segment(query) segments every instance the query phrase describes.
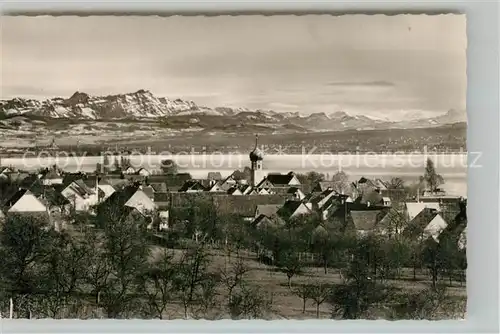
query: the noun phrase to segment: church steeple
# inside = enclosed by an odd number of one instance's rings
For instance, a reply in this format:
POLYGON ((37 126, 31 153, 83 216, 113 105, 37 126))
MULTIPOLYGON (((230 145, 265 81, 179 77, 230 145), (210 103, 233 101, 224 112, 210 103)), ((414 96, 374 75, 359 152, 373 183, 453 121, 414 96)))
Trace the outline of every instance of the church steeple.
POLYGON ((258 148, 258 134, 256 134, 255 137, 255 145, 254 150, 250 152, 249 156, 251 163, 251 184, 252 186, 256 186, 262 179, 263 175, 262 174, 262 163, 264 156, 263 152, 258 148))
POLYGON ((250 152, 249 156, 251 161, 253 162, 261 160, 263 160, 263 153, 258 147, 258 134, 256 134, 255 137, 255 145, 254 150, 250 152))

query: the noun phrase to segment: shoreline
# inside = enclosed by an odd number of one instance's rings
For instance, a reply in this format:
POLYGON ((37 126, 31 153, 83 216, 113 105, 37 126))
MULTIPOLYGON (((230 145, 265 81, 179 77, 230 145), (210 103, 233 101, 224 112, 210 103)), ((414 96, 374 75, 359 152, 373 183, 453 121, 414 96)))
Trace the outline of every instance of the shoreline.
MULTIPOLYGON (((468 151, 444 151, 440 152, 426 151, 420 151, 414 150, 412 151, 401 151, 391 152, 383 151, 379 152, 369 151, 353 151, 353 153, 347 152, 315 152, 311 154, 297 153, 292 152, 284 154, 266 154, 267 157, 288 156, 336 156, 381 156, 425 156, 453 156, 468 155, 468 151)), ((195 156, 210 156, 221 155, 236 156, 247 155, 246 153, 225 151, 201 152, 190 152, 186 155, 186 151, 169 151, 170 154, 159 154, 163 152, 136 152, 131 154, 126 152, 106 154, 108 156, 117 156, 130 157, 139 156, 137 153, 147 156, 164 156, 175 155, 186 156, 190 155, 195 156)), ((62 158, 99 157, 104 157, 104 154, 94 154, 91 152, 82 152, 80 155, 75 152, 59 151, 39 151, 38 154, 43 154, 43 158, 62 158)), ((10 154, 0 153, 0 159, 15 159, 26 158, 31 159, 35 158, 37 152, 28 150, 18 149, 23 150, 23 154, 19 153, 10 154)))

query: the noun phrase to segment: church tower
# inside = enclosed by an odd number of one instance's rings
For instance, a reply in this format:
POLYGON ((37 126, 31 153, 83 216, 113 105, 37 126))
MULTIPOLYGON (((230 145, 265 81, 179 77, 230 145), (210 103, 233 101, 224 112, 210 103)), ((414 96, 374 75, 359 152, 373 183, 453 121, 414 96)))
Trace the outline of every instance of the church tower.
POLYGON ((255 145, 254 150, 250 152, 249 156, 251 163, 251 186, 255 186, 262 180, 264 176, 262 168, 263 158, 263 153, 258 147, 258 135, 256 135, 255 138, 255 145))

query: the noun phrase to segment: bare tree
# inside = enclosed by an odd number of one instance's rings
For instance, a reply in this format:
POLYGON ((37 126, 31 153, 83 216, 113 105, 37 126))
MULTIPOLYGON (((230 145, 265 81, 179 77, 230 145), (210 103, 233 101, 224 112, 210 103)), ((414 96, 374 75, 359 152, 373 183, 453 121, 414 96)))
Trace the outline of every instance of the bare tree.
POLYGON ((303 304, 302 305, 302 311, 303 315, 305 313, 307 300, 309 300, 311 294, 310 291, 310 285, 306 284, 300 284, 293 289, 293 293, 300 298, 301 298, 303 304))
POLYGON ((330 295, 331 293, 331 289, 332 289, 330 285, 323 283, 317 283, 313 284, 310 284, 308 290, 309 294, 309 298, 314 302, 316 309, 316 318, 319 318, 319 309, 321 305, 325 302, 330 295))
POLYGON ((224 286, 227 290, 228 305, 231 303, 234 290, 243 283, 244 278, 245 274, 249 272, 249 267, 245 265, 242 258, 238 256, 229 268, 225 267, 224 269, 220 270, 220 275, 221 281, 224 286))
POLYGON ((164 319, 164 314, 168 305, 172 302, 175 296, 175 284, 176 267, 173 261, 173 254, 165 249, 157 260, 153 263, 151 268, 146 269, 141 279, 141 286, 140 291, 146 298, 148 308, 149 312, 153 314, 160 319, 164 319))
POLYGON ((208 271, 209 258, 204 243, 196 245, 193 249, 187 249, 180 262, 175 280, 175 288, 183 306, 184 312, 184 316, 187 320, 190 308, 200 303, 200 300, 203 296, 203 287, 209 285, 208 281, 212 280, 213 278, 208 271))
POLYGON ((300 258, 298 252, 290 249, 281 253, 279 260, 277 264, 279 268, 282 272, 286 274, 289 288, 290 290, 292 287, 292 278, 296 275, 300 274, 303 270, 304 266, 304 262, 300 258))
POLYGON ((38 295, 38 301, 43 303, 43 307, 39 311, 51 318, 59 318, 65 316, 60 312, 64 311, 68 317, 68 308, 73 305, 73 311, 77 312, 75 301, 75 295, 80 289, 85 277, 85 270, 88 264, 86 251, 83 244, 65 233, 52 233, 50 241, 49 252, 42 263, 42 269, 40 273, 40 287, 38 295))
POLYGON ((262 318, 264 314, 270 307, 269 303, 262 292, 259 288, 253 287, 247 284, 242 284, 239 290, 233 297, 229 305, 229 309, 230 313, 232 319, 241 319, 245 318, 254 319, 262 318))
POLYGON ((2 225, 0 232, 0 278, 1 290, 5 292, 8 296, 14 298, 18 295, 23 295, 37 292, 39 285, 39 276, 40 264, 49 254, 47 245, 50 245, 50 239, 51 231, 47 221, 34 216, 10 215, 2 225))
POLYGON ((89 286, 90 290, 94 297, 95 305, 100 306, 100 299, 102 291, 104 290, 112 273, 112 267, 110 261, 103 247, 104 243, 104 238, 102 234, 98 234, 93 230, 87 229, 83 237, 85 245, 84 246, 86 251, 88 264, 85 268, 85 283, 89 286))
POLYGON ((110 215, 104 230, 104 241, 103 246, 105 255, 111 268, 111 272, 102 291, 101 305, 105 311, 108 317, 113 318, 120 316, 136 301, 136 291, 138 287, 138 276, 143 274, 149 255, 149 249, 147 239, 147 234, 145 221, 137 214, 127 214, 124 212, 121 216, 117 215, 110 215))

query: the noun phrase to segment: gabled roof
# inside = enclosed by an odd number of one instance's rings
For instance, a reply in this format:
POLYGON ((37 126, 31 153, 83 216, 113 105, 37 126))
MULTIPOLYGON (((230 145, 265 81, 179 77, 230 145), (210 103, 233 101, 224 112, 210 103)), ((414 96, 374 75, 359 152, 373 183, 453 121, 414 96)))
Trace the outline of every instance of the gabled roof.
POLYGON ((186 181, 183 185, 178 191, 181 192, 186 192, 190 190, 201 191, 205 191, 206 189, 199 181, 193 180, 188 180, 190 181, 186 181))
POLYGON ((263 195, 267 195, 273 193, 274 193, 276 192, 269 190, 271 189, 265 188, 260 189, 258 190, 258 194, 263 195))
POLYGON ((284 221, 278 216, 273 216, 272 218, 265 215, 259 215, 259 216, 255 218, 251 225, 255 228, 277 227, 284 225, 284 221))
POLYGON ((281 204, 260 204, 262 205, 257 205, 255 213, 255 217, 257 217, 261 215, 263 215, 267 217, 271 217, 276 215, 278 211, 282 206, 281 204))
POLYGON ((438 211, 435 209, 426 207, 415 217, 410 221, 408 226, 405 230, 407 235, 416 236, 422 233, 432 220, 438 215, 438 211))
POLYGON ((155 191, 155 193, 166 193, 167 191, 167 187, 165 183, 150 183, 150 185, 155 191))
MULTIPOLYGON (((320 209, 325 210, 329 209, 332 205, 339 205, 345 203, 341 201, 343 199, 340 197, 335 195, 328 198, 327 199, 324 203, 320 203, 323 205, 320 207, 319 207, 320 209)), ((346 198, 345 196, 344 199, 346 198)))
POLYGON ((335 195, 335 191, 330 189, 327 189, 319 194, 315 194, 310 197, 309 200, 309 201, 315 205, 323 204, 324 203, 320 203, 326 199, 333 197, 335 195))
POLYGON ((371 231, 376 228, 378 223, 382 220, 386 213, 384 210, 365 210, 363 211, 351 211, 350 213, 355 229, 359 231, 371 231))
MULTIPOLYGON (((406 219, 403 214, 399 212, 396 208, 387 208, 389 209, 385 209, 386 213, 380 220, 377 225, 383 228, 389 228, 391 225, 396 226, 393 224, 403 225, 406 220, 406 219)), ((404 226, 399 227, 402 229, 404 226)))
POLYGON ((143 189, 142 190, 149 198, 153 199, 154 197, 154 192, 155 192, 153 188, 150 186, 145 186, 141 188, 143 189))
POLYGON ((238 188, 240 187, 235 186, 231 188, 227 191, 228 194, 235 195, 242 195, 242 193, 240 189, 238 188))
POLYGON ((4 173, 5 171, 5 173, 12 172, 11 168, 4 166, 0 166, 0 174, 4 173))
POLYGON ((375 182, 371 180, 364 177, 362 177, 358 180, 358 184, 360 185, 364 185, 370 187, 376 187, 375 182))
POLYGON ((213 192, 224 192, 224 191, 221 186, 220 181, 214 183, 213 184, 208 186, 207 189, 208 191, 213 192))
POLYGON ((45 206, 30 190, 24 189, 19 189, 4 205, 4 210, 9 210, 10 212, 23 213, 27 212, 46 213, 47 208, 45 206), (22 207, 15 207, 20 205, 22 207))
POLYGON ((266 178, 269 182, 275 186, 285 186, 289 185, 289 184, 295 176, 295 175, 290 173, 288 174, 276 174, 270 173, 272 174, 268 174, 266 178))
POLYGON ((289 219, 297 210, 298 208, 302 206, 306 207, 308 211, 310 211, 309 210, 302 201, 292 200, 287 200, 282 207, 278 210, 277 214, 281 217, 285 219, 289 219))
POLYGON ((112 216, 114 220, 115 219, 121 221, 127 219, 128 217, 132 217, 132 219, 136 220, 139 222, 146 219, 146 217, 136 208, 128 206, 122 206, 117 210, 113 210, 112 213, 105 211, 101 213, 108 215, 110 214, 111 215, 106 217, 108 217, 112 216))
POLYGON ((414 219, 424 208, 431 208, 436 210, 440 210, 440 204, 437 202, 406 202, 405 204, 408 215, 410 220, 414 219))
POLYGON ((80 196, 83 197, 95 194, 95 191, 91 188, 86 185, 82 179, 79 179, 74 181, 67 187, 76 193, 80 196))
POLYGON ((26 189, 18 189, 15 193, 11 194, 11 195, 3 204, 3 206, 7 208, 12 206, 23 196, 29 191, 26 189))
POLYGON ((127 202, 137 191, 139 189, 138 186, 132 185, 125 187, 121 190, 115 192, 102 203, 102 204, 115 206, 120 207, 124 207, 127 202))

